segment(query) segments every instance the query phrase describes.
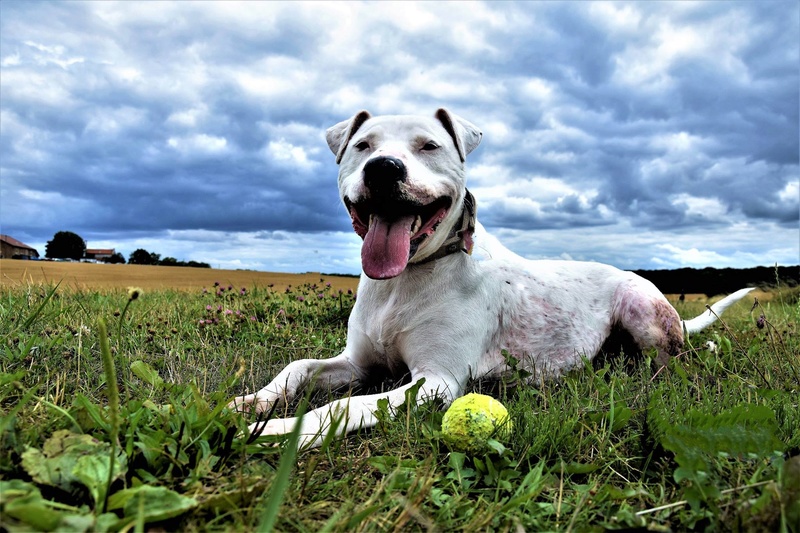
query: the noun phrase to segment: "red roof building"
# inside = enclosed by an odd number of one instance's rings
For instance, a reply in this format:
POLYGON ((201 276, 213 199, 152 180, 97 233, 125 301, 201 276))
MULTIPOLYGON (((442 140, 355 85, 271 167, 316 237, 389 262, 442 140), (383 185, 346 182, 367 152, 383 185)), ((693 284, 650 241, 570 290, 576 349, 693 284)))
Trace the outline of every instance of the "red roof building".
POLYGON ((93 259, 100 260, 112 257, 116 253, 114 249, 93 249, 87 248, 85 251, 84 257, 88 259, 93 259))
POLYGON ((39 254, 37 250, 7 235, 0 234, 0 258, 15 258, 20 259, 39 258, 39 254))

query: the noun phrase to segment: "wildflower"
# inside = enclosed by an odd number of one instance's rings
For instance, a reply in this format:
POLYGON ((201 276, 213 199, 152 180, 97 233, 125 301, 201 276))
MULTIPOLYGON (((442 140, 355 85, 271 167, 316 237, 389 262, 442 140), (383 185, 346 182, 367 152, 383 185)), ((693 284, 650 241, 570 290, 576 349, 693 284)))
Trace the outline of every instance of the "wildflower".
POLYGON ((233 313, 233 311, 229 309, 226 309, 224 312, 225 315, 232 315, 233 313))
POLYGON ((207 305, 206 308, 207 311, 212 311, 212 307, 211 305, 207 305))
POLYGON ((766 323, 766 318, 764 314, 762 313, 757 320, 756 324, 758 328, 758 329, 762 329, 765 327, 766 323))
POLYGON ((241 296, 246 294, 246 288, 244 287, 242 287, 240 291, 241 296))
POLYGON ((137 287, 129 287, 128 290, 128 297, 129 301, 133 301, 139 298, 143 292, 141 288, 137 287))
POLYGON ((305 302, 303 301, 305 300, 303 296, 297 296, 297 301, 301 302, 305 302))
POLYGON ((324 293, 319 293, 317 296, 319 300, 324 299, 324 293))
POLYGON ((250 321, 255 322, 257 320, 255 316, 250 316, 250 321))
POLYGON ((236 372, 235 373, 235 378, 238 379, 245 373, 246 369, 246 367, 244 359, 240 357, 238 361, 238 368, 236 372))

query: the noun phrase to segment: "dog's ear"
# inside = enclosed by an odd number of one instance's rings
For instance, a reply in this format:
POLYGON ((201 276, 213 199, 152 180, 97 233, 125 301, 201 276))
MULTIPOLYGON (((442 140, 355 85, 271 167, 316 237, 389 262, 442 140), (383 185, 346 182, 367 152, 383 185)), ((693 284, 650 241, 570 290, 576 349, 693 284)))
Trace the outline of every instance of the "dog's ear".
POLYGON ((336 156, 336 164, 340 163, 348 143, 356 132, 366 120, 372 116, 366 110, 362 110, 351 118, 335 125, 326 131, 326 140, 331 150, 336 156))
POLYGON ((475 125, 456 115, 451 113, 446 108, 441 108, 436 111, 435 115, 453 139, 459 155, 462 162, 464 162, 467 155, 479 145, 482 137, 482 133, 475 125))

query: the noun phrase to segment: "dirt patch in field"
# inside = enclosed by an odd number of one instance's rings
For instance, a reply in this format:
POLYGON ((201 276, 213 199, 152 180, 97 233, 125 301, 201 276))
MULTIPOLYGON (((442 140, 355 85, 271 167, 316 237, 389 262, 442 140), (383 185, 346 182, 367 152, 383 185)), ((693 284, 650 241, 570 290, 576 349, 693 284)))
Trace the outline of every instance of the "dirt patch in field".
POLYGON ((242 288, 265 287, 272 284, 277 288, 283 288, 289 285, 296 287, 305 283, 330 284, 333 289, 356 290, 359 279, 355 277, 321 275, 317 273, 295 274, 197 268, 136 265, 122 265, 18 260, 0 259, 0 288, 18 286, 30 283, 61 283, 61 288, 87 289, 140 287, 145 290, 164 289, 190 290, 211 289, 217 282, 226 287, 242 288))

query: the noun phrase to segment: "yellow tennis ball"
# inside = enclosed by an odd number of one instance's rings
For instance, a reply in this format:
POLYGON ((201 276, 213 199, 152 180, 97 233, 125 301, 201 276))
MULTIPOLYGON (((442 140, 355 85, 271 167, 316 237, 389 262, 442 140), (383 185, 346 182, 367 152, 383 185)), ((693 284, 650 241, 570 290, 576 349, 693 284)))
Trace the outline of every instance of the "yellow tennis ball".
POLYGON ((512 423, 507 410, 503 404, 490 396, 474 393, 470 393, 455 400, 444 414, 442 421, 442 431, 443 437, 450 447, 456 450, 474 454, 488 451, 487 440, 491 438, 501 441, 510 437, 512 429, 512 423))

